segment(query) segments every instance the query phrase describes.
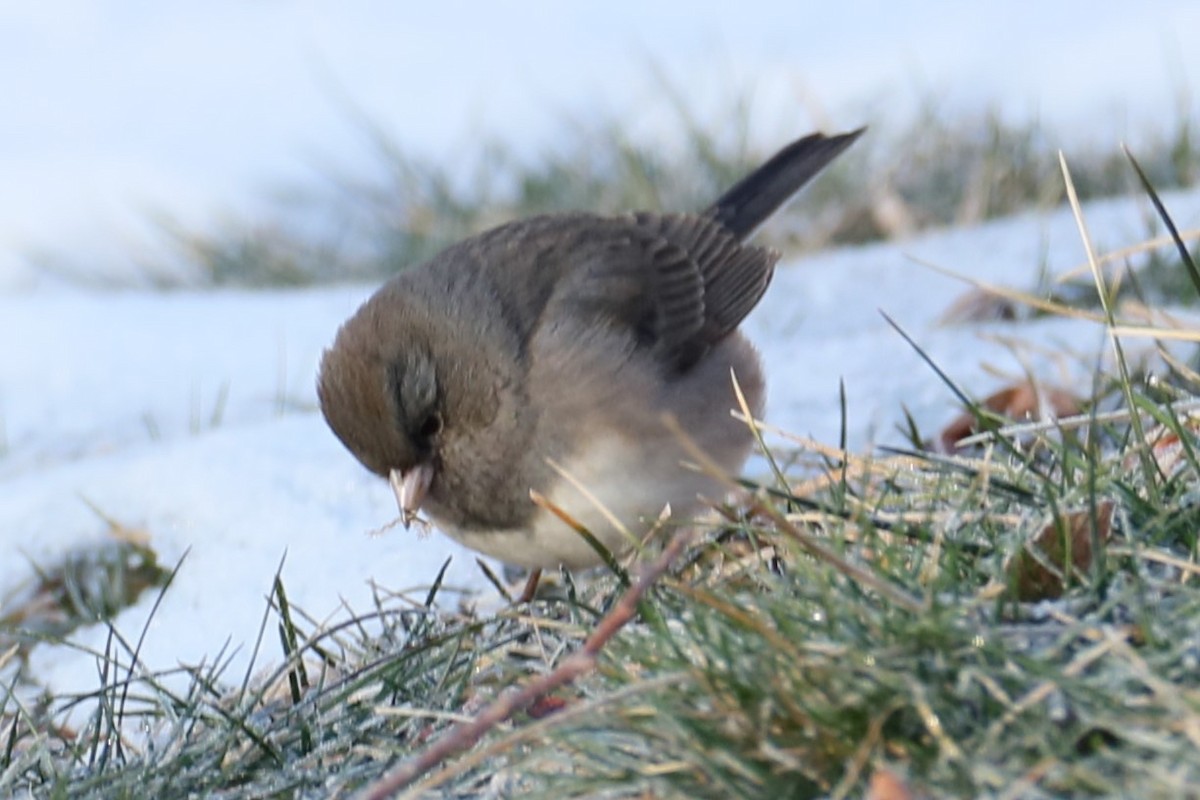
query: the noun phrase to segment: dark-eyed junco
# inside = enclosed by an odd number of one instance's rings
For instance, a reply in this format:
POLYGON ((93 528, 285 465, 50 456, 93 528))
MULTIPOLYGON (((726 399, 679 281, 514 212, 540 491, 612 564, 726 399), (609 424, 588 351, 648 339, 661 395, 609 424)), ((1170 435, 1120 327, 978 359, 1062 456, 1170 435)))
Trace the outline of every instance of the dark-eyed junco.
POLYGON ((721 493, 715 480, 681 465, 683 450, 662 419, 669 412, 718 465, 731 472, 741 468, 753 445, 749 428, 729 415, 736 402, 730 373, 735 375, 753 413, 761 412, 766 387, 758 354, 736 328, 764 294, 779 256, 770 249, 742 244, 752 232, 861 134, 862 130, 836 136, 810 135, 789 145, 700 213, 551 214, 509 223, 460 242, 387 282, 343 325, 321 363, 318 388, 322 411, 333 432, 368 469, 393 481, 406 518, 420 509, 443 531, 469 547, 516 566, 588 566, 601 562, 595 550, 575 530, 530 499, 533 489, 582 524, 609 549, 619 553, 653 524, 668 503, 676 520, 697 510, 700 495, 721 493))

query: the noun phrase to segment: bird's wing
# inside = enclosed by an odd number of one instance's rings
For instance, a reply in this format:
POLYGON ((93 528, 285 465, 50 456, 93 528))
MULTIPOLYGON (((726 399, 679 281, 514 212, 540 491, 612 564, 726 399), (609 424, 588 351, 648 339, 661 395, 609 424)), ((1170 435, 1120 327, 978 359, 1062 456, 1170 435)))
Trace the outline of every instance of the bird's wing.
POLYGON ((743 245, 713 220, 703 215, 640 213, 608 218, 593 217, 574 231, 573 246, 558 255, 567 263, 545 310, 550 314, 580 315, 629 329, 639 347, 648 349, 667 369, 686 371, 716 343, 735 329, 763 296, 779 254, 765 248, 743 245))
POLYGON ((677 214, 665 215, 643 213, 635 216, 640 228, 653 234, 657 248, 650 269, 651 280, 650 293, 655 309, 657 347, 678 369, 686 369, 711 346, 734 330, 757 304, 767 289, 780 254, 770 249, 741 243, 720 225, 706 216, 677 214), (685 295, 690 302, 685 304, 679 300, 685 295))
POLYGON ((707 211, 699 214, 636 213, 613 217, 574 213, 536 217, 505 225, 447 250, 429 265, 431 274, 445 261, 447 279, 473 283, 486 282, 507 327, 525 345, 540 329, 569 321, 591 320, 629 330, 637 347, 649 350, 666 368, 684 372, 739 325, 765 292, 779 254, 768 249, 742 244, 747 236, 861 135, 863 129, 833 136, 814 133, 790 144, 723 194, 707 211))

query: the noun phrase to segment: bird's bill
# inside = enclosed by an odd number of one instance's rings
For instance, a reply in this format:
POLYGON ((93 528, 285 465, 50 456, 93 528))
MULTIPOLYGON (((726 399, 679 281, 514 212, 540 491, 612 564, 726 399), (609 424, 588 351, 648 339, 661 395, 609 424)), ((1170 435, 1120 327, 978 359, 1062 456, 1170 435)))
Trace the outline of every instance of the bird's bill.
POLYGON ((404 472, 394 469, 389 472, 389 481, 399 505, 403 525, 407 529, 415 517, 429 489, 433 476, 433 465, 426 463, 421 463, 404 472))

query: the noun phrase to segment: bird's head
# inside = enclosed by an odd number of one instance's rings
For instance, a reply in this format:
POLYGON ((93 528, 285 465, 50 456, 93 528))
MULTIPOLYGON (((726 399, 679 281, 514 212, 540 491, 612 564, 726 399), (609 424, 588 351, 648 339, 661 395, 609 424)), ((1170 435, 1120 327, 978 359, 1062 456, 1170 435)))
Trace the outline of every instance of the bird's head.
POLYGON ((520 442, 503 432, 515 424, 521 404, 514 392, 516 364, 497 355, 503 336, 447 312, 423 283, 405 281, 401 276, 378 291, 340 329, 332 346, 324 354, 319 371, 318 394, 323 415, 336 436, 367 469, 391 481, 407 523, 429 496, 444 508, 451 494, 459 496, 456 506, 469 501, 473 495, 464 495, 474 483, 481 494, 491 480, 511 469, 512 447, 497 447, 496 439, 518 446, 520 442))
POLYGON ((336 436, 367 469, 390 480, 400 500, 406 523, 417 512, 439 469, 441 447, 447 428, 447 399, 435 350, 431 347, 430 322, 395 293, 380 293, 363 305, 341 328, 333 344, 323 355, 318 378, 318 394, 323 415, 336 436))

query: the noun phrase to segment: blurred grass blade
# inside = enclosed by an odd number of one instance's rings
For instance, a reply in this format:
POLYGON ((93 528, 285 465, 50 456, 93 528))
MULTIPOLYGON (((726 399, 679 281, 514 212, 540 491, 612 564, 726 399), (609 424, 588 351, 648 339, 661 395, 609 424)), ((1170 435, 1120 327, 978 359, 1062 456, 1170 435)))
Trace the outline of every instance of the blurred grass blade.
POLYGON ((1160 218, 1168 230, 1194 288, 1200 297, 1200 271, 1185 244, 1177 227, 1139 163, 1127 146, 1122 145, 1122 149, 1133 167, 1144 190, 1154 206, 1160 218))

